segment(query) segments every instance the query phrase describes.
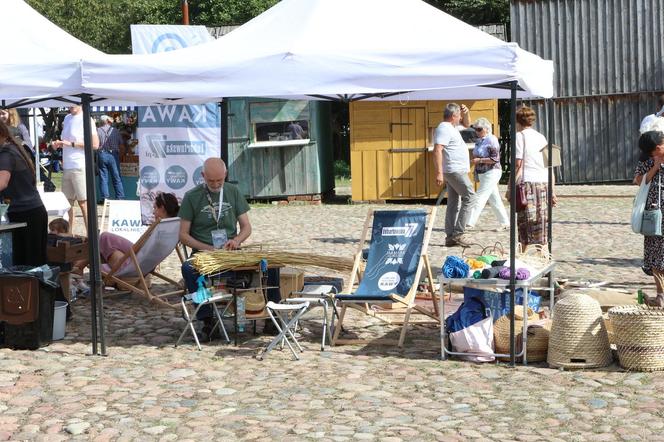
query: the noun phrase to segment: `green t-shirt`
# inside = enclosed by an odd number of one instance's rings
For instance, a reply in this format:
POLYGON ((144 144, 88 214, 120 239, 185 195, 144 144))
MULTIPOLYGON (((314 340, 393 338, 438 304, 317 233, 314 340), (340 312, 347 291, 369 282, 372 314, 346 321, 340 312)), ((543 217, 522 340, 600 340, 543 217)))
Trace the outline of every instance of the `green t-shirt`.
POLYGON ((235 185, 228 183, 223 184, 223 201, 220 217, 217 224, 215 217, 219 210, 219 193, 208 192, 207 187, 203 184, 197 186, 184 194, 178 215, 180 219, 191 221, 190 234, 194 239, 210 245, 212 244, 211 232, 216 229, 225 229, 229 240, 237 236, 237 220, 239 216, 249 211, 250 208, 246 200, 235 185), (207 194, 212 199, 214 211, 210 206, 207 194))

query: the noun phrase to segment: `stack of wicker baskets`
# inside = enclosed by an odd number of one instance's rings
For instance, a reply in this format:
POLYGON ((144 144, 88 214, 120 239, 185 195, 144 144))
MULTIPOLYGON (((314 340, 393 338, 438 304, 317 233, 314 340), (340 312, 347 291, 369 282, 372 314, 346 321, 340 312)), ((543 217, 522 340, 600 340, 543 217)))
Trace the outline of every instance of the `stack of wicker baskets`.
POLYGON ((627 305, 610 308, 609 313, 614 333, 614 338, 621 367, 629 370, 646 371, 664 370, 664 308, 654 308, 641 305, 627 305))
POLYGON ((572 368, 588 368, 603 367, 610 364, 612 360, 607 331, 603 321, 601 309, 599 303, 585 294, 569 294, 559 301, 554 307, 553 322, 549 342, 547 362, 553 367, 572 368))
MULTIPOLYGON (((551 326, 551 321, 547 320, 542 323, 539 319, 539 315, 528 308, 527 354, 526 355, 528 362, 538 362, 546 360, 551 326)), ((495 349, 496 353, 508 354, 510 347, 510 315, 506 315, 499 318, 494 324, 494 335, 495 349)), ((523 310, 523 306, 517 306, 515 309, 515 324, 516 352, 518 353, 522 350, 523 310)))

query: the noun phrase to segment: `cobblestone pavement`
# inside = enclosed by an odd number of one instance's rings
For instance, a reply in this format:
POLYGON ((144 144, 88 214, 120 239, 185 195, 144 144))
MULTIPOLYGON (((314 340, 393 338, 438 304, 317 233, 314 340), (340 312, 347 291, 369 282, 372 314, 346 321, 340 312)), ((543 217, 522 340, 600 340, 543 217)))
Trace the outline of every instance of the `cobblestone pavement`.
MULTIPOLYGON (((89 301, 82 299, 73 304, 74 318, 68 325, 66 339, 34 352, 0 349, 0 439, 25 440, 309 440, 537 440, 556 441, 664 440, 664 375, 624 372, 616 365, 600 370, 568 371, 549 369, 544 364, 513 368, 500 364, 482 364, 440 360, 438 329, 419 325, 410 331, 405 349, 375 344, 336 347, 319 352, 320 312, 312 311, 304 323, 302 342, 305 349, 300 361, 292 361, 287 351, 274 351, 262 362, 253 357, 269 338, 245 334, 239 348, 213 340, 197 352, 190 337, 178 348, 172 347, 184 323, 177 311, 156 308, 135 297, 126 295, 105 299, 108 357, 90 356, 89 301)), ((629 219, 633 187, 604 187, 560 187, 554 225, 554 255, 560 264, 557 277, 573 280, 601 279, 621 288, 653 287, 650 279, 641 272, 642 239, 630 232, 629 219)), ((255 206, 250 214, 254 228, 253 240, 286 246, 292 250, 348 257, 353 252, 368 208, 385 206, 343 204, 316 206, 255 206)), ((353 313, 348 320, 348 332, 370 340, 398 335, 398 329, 353 313)), ((484 227, 471 233, 478 244, 489 245, 499 241, 507 246, 508 232, 493 233, 495 218, 486 210, 484 227)), ((431 247, 432 264, 439 268, 445 256, 442 210, 438 217, 431 247)), ((173 255, 161 270, 177 278, 177 260, 173 255)))

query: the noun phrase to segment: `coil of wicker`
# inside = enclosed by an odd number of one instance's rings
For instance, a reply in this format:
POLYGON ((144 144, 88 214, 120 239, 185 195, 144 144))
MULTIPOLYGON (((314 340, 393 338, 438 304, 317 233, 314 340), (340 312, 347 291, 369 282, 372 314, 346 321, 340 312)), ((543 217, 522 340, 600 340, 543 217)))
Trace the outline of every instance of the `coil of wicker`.
POLYGON ((626 369, 640 371, 651 371, 664 370, 664 308, 639 305, 626 305, 611 308, 608 313, 611 320, 616 348, 621 366, 626 369))
MULTIPOLYGON (((538 314, 533 312, 529 307, 528 312, 527 351, 526 356, 528 362, 535 362, 546 361, 551 324, 550 320, 541 321, 538 314)), ((505 354, 509 353, 510 343, 510 315, 504 315, 497 320, 494 324, 494 340, 496 353, 501 353, 505 354)), ((517 306, 515 309, 515 324, 516 352, 518 353, 522 350, 523 306, 517 306)), ((523 358, 518 358, 519 362, 523 358)))
POLYGON ((575 293, 566 296, 555 305, 553 315, 553 321, 550 334, 547 361, 552 367, 573 368, 590 368, 603 367, 613 362, 606 328, 602 316, 602 312, 598 302, 585 294, 575 293))

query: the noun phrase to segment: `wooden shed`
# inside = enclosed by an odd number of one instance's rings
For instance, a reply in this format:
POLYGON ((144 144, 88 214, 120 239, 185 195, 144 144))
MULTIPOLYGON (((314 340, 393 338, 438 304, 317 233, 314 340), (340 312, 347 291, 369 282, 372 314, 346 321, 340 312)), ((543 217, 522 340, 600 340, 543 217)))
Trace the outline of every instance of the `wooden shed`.
MULTIPOLYGON (((442 120, 443 110, 448 101, 379 102, 369 101, 358 101, 350 104, 350 115, 351 135, 350 139, 351 161, 352 200, 357 201, 420 199, 437 198, 440 189, 435 182, 435 167, 432 154, 434 130, 442 120)), ((455 100, 456 103, 467 105, 471 112, 471 122, 480 117, 487 117, 494 125, 494 133, 499 134, 497 100, 455 100)))
POLYGON ((251 199, 264 199, 303 195, 319 195, 334 189, 332 136, 330 122, 330 104, 326 102, 299 100, 277 100, 261 98, 235 98, 229 100, 228 120, 228 148, 229 180, 237 182, 242 192, 251 199))

